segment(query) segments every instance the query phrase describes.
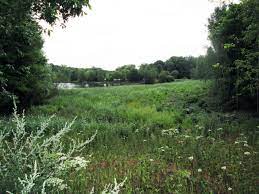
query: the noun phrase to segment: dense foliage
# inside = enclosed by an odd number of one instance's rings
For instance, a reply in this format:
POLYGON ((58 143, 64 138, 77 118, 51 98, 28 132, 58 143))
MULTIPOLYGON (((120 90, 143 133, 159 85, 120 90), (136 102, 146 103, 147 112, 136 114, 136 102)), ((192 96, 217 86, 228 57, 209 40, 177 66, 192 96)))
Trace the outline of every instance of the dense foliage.
POLYGON ((258 90, 259 84, 258 80, 259 72, 259 35, 259 2, 256 0, 245 0, 238 4, 225 5, 216 9, 209 21, 209 37, 214 47, 218 63, 214 65, 216 81, 215 83, 217 92, 220 97, 221 101, 228 104, 230 108, 255 108, 257 103, 257 111, 258 109, 258 90))
POLYGON ((38 24, 38 20, 44 20, 50 24, 54 24, 57 18, 62 18, 64 22, 71 16, 79 15, 83 13, 83 6, 88 6, 88 0, 63 0, 59 1, 45 0, 13 0, 9 1, 1 0, 0 3, 0 108, 1 112, 8 112, 11 108, 13 99, 14 97, 21 107, 25 107, 29 105, 39 103, 50 94, 52 85, 50 69, 46 62, 46 59, 41 50, 43 45, 41 34, 43 30, 38 24))

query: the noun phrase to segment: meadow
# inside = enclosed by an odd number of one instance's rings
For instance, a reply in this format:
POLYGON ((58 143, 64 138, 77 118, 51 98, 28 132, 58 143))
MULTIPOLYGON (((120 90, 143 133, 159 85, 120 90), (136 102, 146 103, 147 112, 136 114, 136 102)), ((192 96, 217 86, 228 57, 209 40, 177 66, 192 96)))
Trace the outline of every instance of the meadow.
MULTIPOLYGON (((95 88, 64 90, 59 91, 58 95, 48 100, 44 105, 33 107, 25 112, 26 130, 33 131, 37 129, 42 121, 54 115, 47 128, 47 135, 55 134, 67 122, 74 121, 72 129, 63 140, 65 146, 67 140, 77 138, 84 140, 92 136, 97 131, 93 141, 88 144, 85 149, 80 151, 80 156, 90 158, 90 161, 85 169, 78 171, 71 171, 68 176, 62 178, 68 182, 68 188, 62 192, 67 193, 90 193, 94 186, 96 194, 101 192, 105 185, 112 183, 115 177, 119 182, 125 181, 120 193, 177 193, 181 194, 194 193, 258 193, 258 140, 259 118, 254 114, 246 112, 223 112, 213 108, 209 103, 209 90, 210 82, 187 80, 170 83, 150 85, 136 85, 101 88, 95 88)), ((2 117, 0 126, 7 129, 12 126, 10 119, 2 117)))

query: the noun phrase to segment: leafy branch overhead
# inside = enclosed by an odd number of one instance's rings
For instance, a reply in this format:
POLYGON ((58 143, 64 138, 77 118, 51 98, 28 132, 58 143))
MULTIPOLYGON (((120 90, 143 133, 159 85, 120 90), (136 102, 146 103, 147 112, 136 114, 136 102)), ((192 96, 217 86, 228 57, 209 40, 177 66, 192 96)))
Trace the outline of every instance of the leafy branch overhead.
POLYGON ((5 12, 5 16, 17 19, 18 18, 21 20, 27 17, 30 17, 38 19, 44 20, 50 24, 54 24, 57 20, 62 19, 65 23, 69 17, 73 17, 82 15, 86 14, 86 8, 91 8, 90 3, 89 5, 89 0, 13 0, 9 1, 1 0, 0 3, 1 14, 4 13, 3 10, 7 10, 5 12))

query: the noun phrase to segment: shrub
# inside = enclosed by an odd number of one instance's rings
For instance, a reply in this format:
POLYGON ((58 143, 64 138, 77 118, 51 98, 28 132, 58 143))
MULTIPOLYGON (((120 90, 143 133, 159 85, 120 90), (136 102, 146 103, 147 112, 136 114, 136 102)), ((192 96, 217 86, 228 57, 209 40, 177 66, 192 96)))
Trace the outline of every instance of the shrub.
POLYGON ((168 71, 161 71, 159 75, 158 76, 159 82, 162 83, 166 82, 170 82, 174 81, 174 77, 171 75, 170 74, 168 71))
POLYGON ((69 187, 66 181, 66 178, 72 170, 74 171, 78 171, 85 168, 89 162, 89 158, 86 158, 80 155, 81 150, 89 143, 93 140, 96 134, 94 134, 91 138, 84 141, 66 140, 66 146, 63 142, 64 136, 72 130, 73 121, 64 125, 64 127, 55 134, 47 136, 45 132, 49 125, 53 117, 51 117, 47 120, 41 123, 39 129, 35 131, 29 132, 26 129, 26 123, 24 114, 20 115, 17 113, 15 104, 12 123, 13 121, 16 127, 11 130, 1 129, 0 136, 0 189, 1 187, 0 193, 9 192, 18 193, 44 193, 55 192, 63 190, 69 190, 69 187))

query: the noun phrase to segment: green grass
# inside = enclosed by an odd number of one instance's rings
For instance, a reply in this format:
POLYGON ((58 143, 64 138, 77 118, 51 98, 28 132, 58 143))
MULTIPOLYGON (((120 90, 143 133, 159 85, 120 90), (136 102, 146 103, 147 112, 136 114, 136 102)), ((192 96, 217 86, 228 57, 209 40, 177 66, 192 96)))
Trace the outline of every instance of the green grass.
POLYGON ((86 171, 78 173, 71 172, 71 176, 66 178, 71 182, 69 192, 78 193, 88 193, 94 185, 96 192, 114 179, 122 180, 128 177, 122 193, 256 193, 258 180, 257 175, 258 166, 256 162, 258 157, 258 146, 257 142, 259 119, 254 117, 247 113, 228 113, 216 112, 208 108, 206 101, 208 93, 209 83, 198 81, 182 81, 173 83, 150 85, 137 85, 102 88, 77 89, 60 91, 59 95, 49 100, 45 105, 34 107, 27 112, 27 122, 30 130, 34 130, 38 123, 53 114, 57 115, 52 121, 49 133, 54 133, 60 126, 76 117, 73 133, 69 137, 87 138, 97 130, 98 134, 95 139, 81 154, 86 155, 93 154, 89 167, 86 171), (226 165, 226 170, 221 169, 226 165))

